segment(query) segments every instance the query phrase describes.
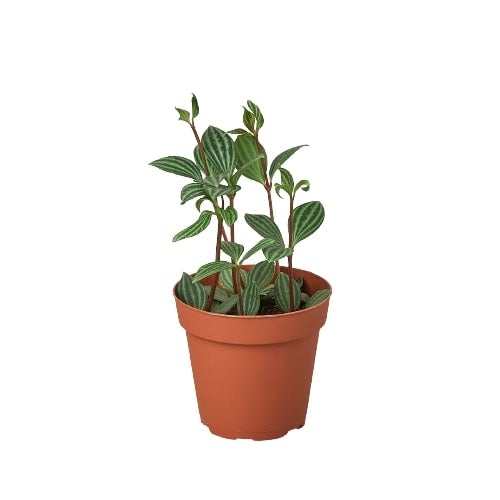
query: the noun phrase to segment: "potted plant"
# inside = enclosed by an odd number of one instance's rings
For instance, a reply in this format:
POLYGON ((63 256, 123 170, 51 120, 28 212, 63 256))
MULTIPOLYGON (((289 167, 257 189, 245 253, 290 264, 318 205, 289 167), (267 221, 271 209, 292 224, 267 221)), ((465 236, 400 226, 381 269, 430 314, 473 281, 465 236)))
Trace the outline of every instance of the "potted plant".
POLYGON ((309 190, 309 182, 305 180, 296 181, 283 164, 304 145, 296 146, 280 153, 270 162, 258 136, 265 121, 259 107, 249 100, 243 110, 243 127, 226 132, 210 125, 200 137, 195 124, 199 111, 197 98, 193 93, 190 111, 178 108, 179 119, 189 125, 196 141, 192 160, 178 156, 169 156, 153 161, 151 165, 190 180, 180 191, 181 204, 192 202, 199 213, 195 222, 175 235, 174 242, 197 235, 215 223, 215 259, 201 266, 194 275, 184 272, 173 290, 180 323, 186 331, 198 404, 201 420, 214 434, 228 438, 272 439, 285 435, 289 430, 302 427, 305 421, 319 330, 326 320, 331 288, 326 280, 308 271, 293 268, 293 256, 298 244, 317 230, 324 220, 324 206, 317 200, 296 205, 296 199, 300 192, 309 190), (267 199, 269 214, 244 214, 244 220, 256 232, 256 241, 246 249, 236 236, 236 224, 240 219, 237 209, 237 200, 241 195, 241 185, 246 179, 260 183, 267 199), (282 232, 274 219, 273 192, 287 201, 289 210, 286 232, 282 232), (247 262, 262 253, 262 257, 253 265, 247 262), (286 266, 280 266, 281 259, 286 259, 286 266))

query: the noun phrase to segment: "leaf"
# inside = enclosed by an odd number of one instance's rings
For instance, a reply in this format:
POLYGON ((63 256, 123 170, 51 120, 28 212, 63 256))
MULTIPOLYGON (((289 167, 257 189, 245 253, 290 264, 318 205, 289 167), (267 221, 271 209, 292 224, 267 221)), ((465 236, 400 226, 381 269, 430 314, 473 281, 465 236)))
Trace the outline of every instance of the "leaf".
POLYGON ((222 243, 221 241, 221 247, 222 251, 228 255, 232 259, 236 262, 238 262, 240 257, 244 250, 244 249, 243 245, 236 243, 227 241, 223 241, 222 243))
POLYGON ((236 292, 233 288, 232 277, 232 270, 233 269, 229 268, 221 271, 219 278, 220 283, 224 286, 223 287, 232 293, 236 292))
POLYGON ((242 294, 243 310, 243 314, 252 316, 257 314, 259 310, 260 306, 260 295, 256 283, 250 280, 248 286, 243 290, 242 294))
POLYGON ((241 263, 243 262, 259 251, 273 244, 274 244, 274 240, 269 238, 265 238, 261 240, 250 249, 245 254, 241 259, 241 263))
POLYGON ((242 188, 238 185, 234 186, 220 185, 216 187, 211 186, 210 184, 205 185, 205 190, 210 197, 214 202, 219 196, 228 195, 233 195, 242 188))
POLYGON ((179 119, 180 121, 184 121, 188 123, 190 123, 190 113, 186 110, 179 108, 174 108, 178 111, 179 115, 179 119))
POLYGON ((300 277, 295 278, 295 280, 297 283, 300 289, 302 289, 303 284, 304 282, 303 277, 299 276, 300 277))
POLYGON ((242 107, 244 108, 243 121, 244 124, 250 132, 254 133, 255 131, 255 117, 246 107, 242 107))
POLYGON ((241 280, 243 284, 243 286, 247 286, 248 282, 248 272, 245 270, 241 268, 240 269, 240 274, 241 280))
POLYGON ((310 187, 310 182, 307 180, 300 180, 296 185, 293 191, 293 195, 295 195, 298 190, 301 189, 306 192, 309 191, 310 187))
POLYGON ((248 99, 247 104, 248 106, 255 117, 257 126, 256 128, 257 132, 261 129, 264 123, 264 118, 261 112, 259 107, 251 101, 249 100, 248 99))
POLYGON ((260 153, 260 154, 253 158, 251 160, 239 167, 237 163, 237 172, 232 176, 230 180, 230 184, 233 185, 237 183, 242 175, 244 175, 246 170, 253 167, 254 161, 258 161, 262 158, 266 158, 265 157, 264 153, 260 153))
POLYGON ((238 214, 236 210, 232 207, 228 207, 223 210, 220 210, 220 214, 222 217, 226 225, 230 227, 235 223, 238 217, 238 214))
POLYGON ((248 275, 249 282, 255 282, 259 291, 262 291, 265 287, 269 285, 274 275, 275 266, 272 262, 262 261, 253 266, 248 275))
POLYGON ((250 214, 246 214, 245 217, 246 222, 248 223, 250 227, 263 237, 273 239, 275 242, 284 246, 283 238, 279 229, 275 222, 266 215, 250 214))
POLYGON ((293 196, 294 182, 292 174, 286 169, 284 168, 280 168, 281 180, 281 185, 284 190, 290 195, 288 196, 293 196))
POLYGON ((289 248, 284 247, 283 245, 274 244, 269 246, 263 250, 264 255, 269 262, 275 262, 280 260, 292 254, 293 250, 289 248))
POLYGON ((325 215, 325 211, 323 205, 318 201, 311 201, 298 206, 293 210, 293 221, 292 240, 294 246, 300 241, 306 238, 315 232, 322 225, 325 215))
MULTIPOLYGON (((222 287, 218 286, 216 286, 214 297, 214 299, 220 302, 227 300, 230 296, 229 292, 222 287)), ((203 286, 208 296, 209 292, 210 294, 211 287, 210 285, 205 285, 203 286)))
MULTIPOLYGON (((289 278, 288 274, 281 272, 276 280, 274 289, 275 291, 275 297, 276 303, 280 309, 284 312, 289 312, 290 310, 289 303, 290 305, 289 288, 289 278)), ((301 300, 301 292, 299 287, 296 281, 294 279, 293 283, 294 301, 294 306, 293 310, 297 310, 300 306, 301 300)))
POLYGON ((170 156, 156 160, 150 163, 150 165, 154 166, 164 171, 178 175, 190 178, 194 180, 201 181, 202 177, 199 167, 193 162, 187 158, 176 156, 170 156))
POLYGON ((236 161, 236 155, 234 142, 228 134, 222 130, 213 126, 209 126, 202 137, 202 144, 209 163, 215 167, 215 171, 224 174, 232 174, 236 161))
POLYGON ((224 314, 228 313, 236 304, 238 300, 237 294, 233 294, 224 301, 214 307, 213 307, 212 311, 215 313, 224 314))
POLYGON ((331 294, 331 290, 325 289, 316 292, 308 299, 304 307, 307 308, 313 307, 313 306, 317 305, 327 299, 331 294))
POLYGON ((306 293, 302 292, 301 295, 301 301, 305 303, 309 300, 309 295, 306 293))
POLYGON ((209 226, 213 213, 209 211, 203 211, 200 215, 197 221, 188 227, 176 234, 173 238, 173 242, 180 241, 180 240, 194 236, 202 232, 209 226))
MULTIPOLYGON (((235 142, 236 155, 237 159, 237 169, 239 170, 244 169, 243 174, 244 176, 249 178, 262 184, 265 184, 265 180, 260 161, 255 158, 260 154, 258 150, 257 146, 253 137, 249 135, 239 135, 235 142)), ((263 151, 264 156, 265 158, 265 151, 263 151)))
POLYGON ((192 113, 193 119, 197 117, 199 113, 199 107, 197 99, 194 93, 193 92, 191 101, 192 109, 192 113))
POLYGON ((205 189, 201 183, 191 183, 184 186, 181 191, 181 204, 185 204, 189 200, 205 195, 205 189))
POLYGON ((198 211, 202 210, 201 209, 201 206, 203 202, 208 201, 210 202, 211 201, 210 198, 205 196, 206 197, 201 198, 196 201, 195 205, 198 211))
POLYGON ((198 309, 204 309, 207 297, 204 287, 198 283, 194 283, 192 278, 188 273, 183 273, 182 277, 177 286, 177 294, 180 300, 189 305, 198 309))
POLYGON ((216 261, 214 262, 208 263, 201 266, 198 270, 193 279, 194 282, 197 282, 204 278, 220 272, 225 269, 228 269, 232 267, 232 264, 230 262, 220 261, 216 261))
POLYGON ((277 156, 273 161, 270 168, 269 172, 269 176, 270 180, 271 180, 278 169, 297 151, 301 148, 308 145, 303 145, 297 146, 284 151, 277 156))
POLYGON ((247 130, 240 128, 236 128, 238 129, 233 129, 227 132, 230 134, 234 134, 238 135, 243 134, 249 134, 247 130))

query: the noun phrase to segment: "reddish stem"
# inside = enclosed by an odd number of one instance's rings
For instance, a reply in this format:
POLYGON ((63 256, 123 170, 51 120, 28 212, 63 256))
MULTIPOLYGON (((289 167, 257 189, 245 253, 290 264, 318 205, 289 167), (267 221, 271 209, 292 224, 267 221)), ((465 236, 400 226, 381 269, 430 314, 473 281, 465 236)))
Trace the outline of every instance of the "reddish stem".
MULTIPOLYGON (((223 226, 223 221, 221 216, 217 214, 218 223, 216 248, 215 261, 220 261, 221 251, 221 245, 223 226)), ((212 283, 209 295, 205 309, 206 311, 210 311, 214 300, 215 292, 219 279, 220 272, 215 274, 214 279, 212 283)))
MULTIPOLYGON (((288 264, 289 286, 289 308, 290 312, 294 310, 294 289, 293 266, 293 254, 288 256, 288 264)), ((290 210, 288 222, 288 226, 289 240, 288 244, 289 248, 293 250, 293 204, 294 200, 293 196, 290 196, 290 201, 289 210, 290 210)))

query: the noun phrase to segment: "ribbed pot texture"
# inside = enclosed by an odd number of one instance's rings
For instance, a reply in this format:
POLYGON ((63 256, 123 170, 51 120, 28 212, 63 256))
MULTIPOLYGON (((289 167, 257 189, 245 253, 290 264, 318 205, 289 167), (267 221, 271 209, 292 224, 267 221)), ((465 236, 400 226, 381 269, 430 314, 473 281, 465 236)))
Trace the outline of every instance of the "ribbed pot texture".
MULTIPOLYGON (((285 435, 289 430, 302 427, 305 423, 319 330, 325 324, 330 299, 310 308, 290 313, 261 316, 234 316, 211 313, 196 309, 180 301, 173 290, 180 323, 186 331, 201 422, 208 426, 212 433, 227 438, 248 438, 256 440, 274 439, 285 435)), ((294 277, 302 276, 304 280, 303 290, 310 295, 321 289, 332 289, 327 281, 311 272, 295 269, 294 277)))

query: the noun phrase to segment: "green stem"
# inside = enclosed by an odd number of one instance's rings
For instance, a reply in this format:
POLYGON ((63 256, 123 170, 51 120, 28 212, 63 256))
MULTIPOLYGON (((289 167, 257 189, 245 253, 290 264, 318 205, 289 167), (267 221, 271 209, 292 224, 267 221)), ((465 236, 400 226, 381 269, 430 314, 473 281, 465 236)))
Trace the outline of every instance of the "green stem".
MULTIPOLYGON (((221 216, 217 215, 218 222, 217 235, 216 250, 215 261, 220 261, 221 251, 221 245, 223 226, 223 221, 221 216)), ((219 279, 220 272, 215 274, 214 279, 212 283, 209 295, 205 309, 206 311, 210 311, 213 303, 216 289, 219 279)))

